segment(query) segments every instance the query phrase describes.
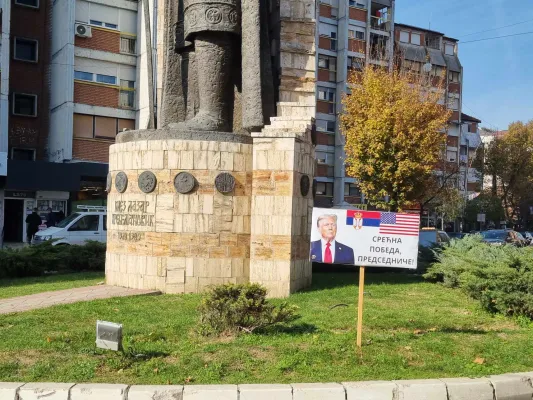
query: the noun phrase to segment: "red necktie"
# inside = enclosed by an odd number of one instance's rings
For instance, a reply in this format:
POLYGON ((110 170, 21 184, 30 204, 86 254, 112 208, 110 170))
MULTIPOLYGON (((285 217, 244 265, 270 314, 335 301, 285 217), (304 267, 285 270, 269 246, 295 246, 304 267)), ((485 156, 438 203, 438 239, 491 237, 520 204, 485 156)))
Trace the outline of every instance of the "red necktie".
POLYGON ((326 245, 325 255, 324 259, 324 263, 333 263, 332 255, 330 247, 331 247, 331 243, 328 242, 326 245))

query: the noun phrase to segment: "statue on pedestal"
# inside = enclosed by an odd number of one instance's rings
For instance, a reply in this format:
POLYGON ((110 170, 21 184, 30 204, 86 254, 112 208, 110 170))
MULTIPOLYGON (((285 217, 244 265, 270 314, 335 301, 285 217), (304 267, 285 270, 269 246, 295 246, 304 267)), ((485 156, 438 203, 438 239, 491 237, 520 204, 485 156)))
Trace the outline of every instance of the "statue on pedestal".
POLYGON ((236 124, 248 131, 259 131, 275 113, 275 100, 270 45, 269 11, 266 0, 167 0, 167 52, 164 65, 163 96, 159 127, 169 126, 172 130, 189 131, 232 132, 236 124), (237 91, 240 101, 242 121, 234 121, 234 101, 237 91))

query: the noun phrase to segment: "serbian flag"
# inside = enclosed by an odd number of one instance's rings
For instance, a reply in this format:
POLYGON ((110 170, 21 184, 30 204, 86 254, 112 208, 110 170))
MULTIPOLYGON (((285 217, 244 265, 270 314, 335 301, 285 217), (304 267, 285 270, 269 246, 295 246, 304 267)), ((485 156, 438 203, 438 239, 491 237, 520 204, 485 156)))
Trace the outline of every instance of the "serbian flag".
POLYGON ((377 211, 369 211, 351 210, 347 210, 346 224, 352 226, 360 228, 365 227, 380 227, 381 217, 381 212, 377 211))

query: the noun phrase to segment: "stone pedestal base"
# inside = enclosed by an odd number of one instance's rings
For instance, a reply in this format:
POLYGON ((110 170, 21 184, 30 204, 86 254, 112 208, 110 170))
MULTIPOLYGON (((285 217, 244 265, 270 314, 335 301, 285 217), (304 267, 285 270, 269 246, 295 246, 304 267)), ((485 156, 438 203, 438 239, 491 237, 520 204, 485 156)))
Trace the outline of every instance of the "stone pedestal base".
POLYGON ((210 140, 164 139, 165 132, 152 131, 150 135, 158 137, 154 140, 141 140, 140 132, 128 132, 127 136, 137 141, 113 144, 110 150, 110 162, 111 188, 108 198, 108 242, 106 266, 106 279, 108 284, 143 289, 157 289, 167 293, 196 293, 213 284, 249 282, 249 269, 252 175, 252 149, 251 138, 244 137, 232 142, 218 142, 219 135, 210 140), (187 193, 178 193, 174 183, 176 176, 183 172, 191 174, 195 181, 193 189, 187 193), (220 193, 215 186, 216 177, 224 171, 234 177, 235 187, 228 193, 220 193), (147 171, 153 173, 157 180, 153 192, 144 193, 139 186, 140 175, 147 171), (117 189, 119 172, 127 176, 127 186, 122 193, 117 189))
POLYGON ((308 260, 312 193, 311 186, 314 162, 310 141, 304 140, 305 136, 286 129, 276 130, 271 127, 253 137, 223 133, 206 133, 196 136, 192 132, 180 133, 171 130, 134 131, 121 134, 110 150, 108 199, 106 279, 108 284, 141 289, 156 289, 166 293, 197 293, 212 284, 258 282, 268 287, 270 297, 283 297, 311 283, 311 264, 308 260))

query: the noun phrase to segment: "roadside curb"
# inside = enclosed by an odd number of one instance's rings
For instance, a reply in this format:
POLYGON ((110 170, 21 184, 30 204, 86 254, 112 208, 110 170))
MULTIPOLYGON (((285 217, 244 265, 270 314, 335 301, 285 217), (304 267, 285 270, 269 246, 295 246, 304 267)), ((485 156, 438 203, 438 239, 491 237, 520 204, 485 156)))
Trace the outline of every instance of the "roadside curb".
POLYGON ((420 380, 374 381, 336 383, 312 383, 249 385, 209 385, 165 386, 106 384, 42 383, 0 383, 0 400, 35 400, 45 398, 49 400, 209 400, 261 400, 265 399, 288 400, 474 400, 531 400, 533 396, 533 372, 525 372, 491 376, 484 378, 455 378, 420 380))

